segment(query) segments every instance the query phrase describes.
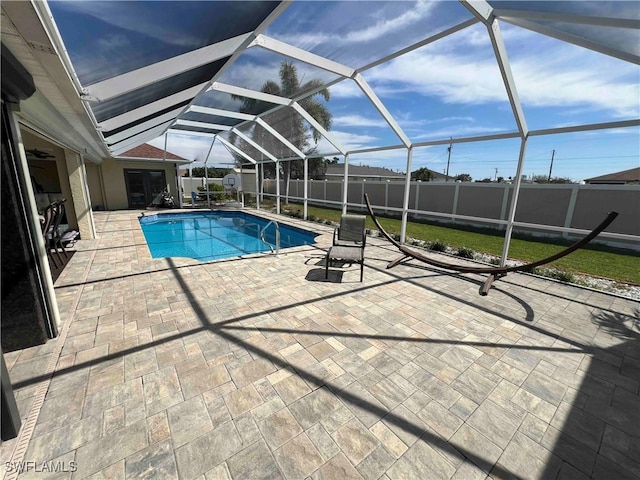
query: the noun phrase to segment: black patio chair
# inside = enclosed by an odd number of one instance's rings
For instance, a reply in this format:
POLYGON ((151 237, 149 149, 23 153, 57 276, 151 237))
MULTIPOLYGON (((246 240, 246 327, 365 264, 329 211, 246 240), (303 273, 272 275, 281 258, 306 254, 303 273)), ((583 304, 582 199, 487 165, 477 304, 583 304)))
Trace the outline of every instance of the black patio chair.
POLYGON ((325 264, 325 279, 327 279, 330 264, 332 260, 341 260, 350 263, 360 263, 360 282, 363 282, 364 255, 364 251, 366 244, 366 231, 365 226, 366 216, 362 215, 352 215, 346 214, 341 217, 340 226, 335 229, 333 239, 333 245, 327 252, 325 264))

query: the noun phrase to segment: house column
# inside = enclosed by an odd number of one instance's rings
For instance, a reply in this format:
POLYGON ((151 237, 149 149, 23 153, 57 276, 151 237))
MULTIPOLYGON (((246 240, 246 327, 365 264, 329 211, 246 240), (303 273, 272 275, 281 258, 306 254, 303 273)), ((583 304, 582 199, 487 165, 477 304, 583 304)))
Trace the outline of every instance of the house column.
MULTIPOLYGON (((67 195, 71 197, 71 202, 67 202, 66 206, 67 220, 70 225, 77 224, 78 229, 83 239, 95 239, 93 222, 90 201, 88 195, 88 188, 85 174, 82 162, 81 156, 75 152, 65 149, 64 151, 66 172, 69 184, 69 190, 67 195)), ((63 194, 66 194, 64 185, 61 185, 63 194)))

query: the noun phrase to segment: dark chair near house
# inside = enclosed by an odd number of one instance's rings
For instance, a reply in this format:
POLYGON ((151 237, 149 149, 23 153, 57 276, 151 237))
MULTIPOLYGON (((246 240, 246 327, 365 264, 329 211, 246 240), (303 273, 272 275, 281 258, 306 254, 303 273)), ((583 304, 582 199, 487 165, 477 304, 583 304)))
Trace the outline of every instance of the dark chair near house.
MULTIPOLYGON (((57 201, 48 205, 44 210, 41 220, 41 228, 46 251, 47 255, 51 260, 55 268, 59 268, 54 258, 51 254, 52 236, 52 231, 53 225, 56 219, 57 211, 57 201)), ((61 264, 63 259, 60 256, 59 252, 55 251, 61 264)))
POLYGON ((350 263, 360 263, 360 281, 363 282, 364 255, 364 251, 366 244, 366 233, 365 226, 366 216, 362 215, 342 215, 340 225, 334 230, 333 244, 327 253, 325 264, 325 279, 327 279, 330 265, 333 260, 341 260, 350 263))
MULTIPOLYGON (((62 266, 63 262, 60 253, 64 254, 65 258, 69 259, 66 249, 67 246, 76 242, 79 237, 79 232, 74 230, 70 230, 66 227, 62 225, 62 221, 65 217, 65 208, 66 198, 57 202, 52 203, 47 209, 51 208, 53 212, 50 224, 46 230, 44 230, 46 248, 49 253, 53 250, 56 254, 62 266)), ((52 255, 51 258, 56 269, 57 265, 52 255)), ((46 214, 45 221, 46 223, 46 214)))

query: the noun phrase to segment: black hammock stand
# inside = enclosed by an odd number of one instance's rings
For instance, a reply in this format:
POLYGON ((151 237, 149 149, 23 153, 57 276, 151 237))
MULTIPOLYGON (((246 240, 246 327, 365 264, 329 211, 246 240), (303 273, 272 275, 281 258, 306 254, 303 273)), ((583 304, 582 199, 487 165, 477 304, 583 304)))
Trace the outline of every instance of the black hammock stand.
POLYGON ((414 259, 443 269, 450 270, 461 273, 470 273, 489 274, 489 276, 481 287, 479 292, 481 296, 486 296, 494 280, 505 275, 510 272, 526 272, 531 270, 536 267, 552 262, 561 258, 584 246, 592 240, 610 225, 619 214, 615 211, 608 213, 607 217, 595 228, 591 232, 581 239, 565 249, 555 254, 537 261, 516 266, 484 267, 478 267, 453 264, 430 258, 399 243, 383 229, 374 213, 367 194, 364 195, 367 208, 373 221, 382 235, 397 248, 398 248, 403 255, 396 259, 389 262, 386 268, 389 269, 408 259, 414 259))

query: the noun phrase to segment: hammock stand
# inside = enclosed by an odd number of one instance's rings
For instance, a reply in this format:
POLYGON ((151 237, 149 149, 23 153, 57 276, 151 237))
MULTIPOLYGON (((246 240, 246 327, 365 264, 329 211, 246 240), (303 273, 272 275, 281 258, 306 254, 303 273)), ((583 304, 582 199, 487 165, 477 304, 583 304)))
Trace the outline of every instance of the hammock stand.
POLYGON ((452 264, 430 258, 399 243, 383 229, 374 213, 367 194, 365 194, 364 199, 370 215, 377 228, 386 239, 399 249, 403 255, 389 262, 386 268, 389 269, 408 259, 413 259, 444 269, 462 273, 476 273, 489 275, 479 291, 480 296, 486 296, 494 280, 505 275, 510 272, 527 272, 536 267, 552 262, 561 258, 584 246, 592 240, 613 222, 618 215, 615 211, 609 212, 606 218, 586 236, 565 249, 555 254, 537 261, 517 266, 485 267, 476 267, 452 264))

